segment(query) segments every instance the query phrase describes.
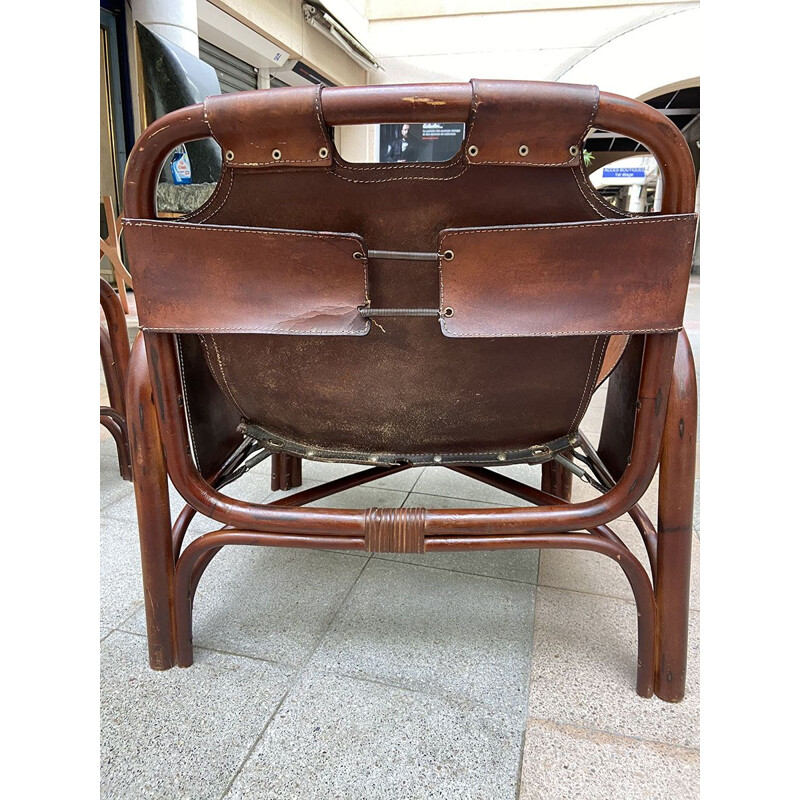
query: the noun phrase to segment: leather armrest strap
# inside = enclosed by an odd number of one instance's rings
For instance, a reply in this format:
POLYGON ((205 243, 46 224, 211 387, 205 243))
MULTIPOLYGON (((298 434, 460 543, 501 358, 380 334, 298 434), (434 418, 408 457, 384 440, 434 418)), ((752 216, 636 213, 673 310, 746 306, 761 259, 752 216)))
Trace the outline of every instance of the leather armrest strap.
POLYGON ((669 332, 681 328, 694 244, 696 214, 683 214, 620 220, 483 228, 448 229, 440 233, 440 322, 444 335, 452 337, 554 336, 669 332))
POLYGON ((281 230, 134 220, 125 220, 127 250, 137 283, 137 304, 141 327, 145 330, 184 333, 258 333, 365 336, 371 323, 360 315, 359 307, 369 304, 365 251, 361 237, 351 234, 281 230))
POLYGON ((465 140, 465 154, 470 164, 482 164, 549 167, 573 167, 581 164, 583 139, 594 121, 599 102, 599 89, 595 86, 521 81, 472 80, 473 98, 465 140))

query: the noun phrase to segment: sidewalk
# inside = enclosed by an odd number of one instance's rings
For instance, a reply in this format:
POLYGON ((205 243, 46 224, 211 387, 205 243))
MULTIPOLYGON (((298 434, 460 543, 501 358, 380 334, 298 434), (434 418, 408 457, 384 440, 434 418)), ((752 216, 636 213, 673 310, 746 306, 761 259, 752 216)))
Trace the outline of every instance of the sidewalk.
MULTIPOLYGON (((397 555, 229 546, 216 557, 200 582, 194 610, 195 665, 160 673, 149 670, 133 487, 119 478, 113 440, 100 435, 101 572, 101 794, 102 798, 240 799, 304 798, 545 800, 571 798, 689 798, 699 796, 699 538, 695 532, 687 699, 678 705, 635 695, 636 613, 631 592, 619 567, 600 555, 576 551, 536 550, 453 554, 397 555)), ((403 472, 317 503, 332 506, 490 507, 509 503, 510 495, 440 468, 430 467, 403 472)), ((271 493, 268 460, 225 490, 242 499, 267 502, 281 493, 271 493)), ((699 279, 692 278, 685 322, 699 363, 699 279)), ((303 462, 303 488, 348 472, 347 466, 303 462)), ((581 429, 596 443, 605 393, 601 387, 581 429)), ((612 527, 646 565, 641 539, 631 522, 612 527)), ((539 469, 516 465, 499 469, 517 479, 539 485, 539 469)), ((187 541, 220 526, 199 517, 192 523, 187 541)), ((651 489, 641 503, 654 519, 656 496, 651 489)), ((575 500, 594 491, 576 482, 575 500)), ((173 515, 184 505, 173 489, 173 515)))

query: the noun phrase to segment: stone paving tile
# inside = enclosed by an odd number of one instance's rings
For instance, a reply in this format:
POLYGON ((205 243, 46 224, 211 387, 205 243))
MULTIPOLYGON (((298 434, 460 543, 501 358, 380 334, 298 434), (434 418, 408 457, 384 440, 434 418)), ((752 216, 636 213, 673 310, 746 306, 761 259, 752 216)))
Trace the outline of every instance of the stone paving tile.
POLYGON ((289 682, 289 670, 266 662, 208 652, 190 668, 157 672, 150 669, 145 638, 115 631, 101 645, 101 797, 105 800, 152 798, 156 800, 217 800, 223 793, 285 693, 289 682))
POLYGON ((372 558, 309 663, 342 674, 465 699, 511 712, 523 708, 528 690, 528 674, 533 622, 533 590, 529 585, 372 558))
MULTIPOLYGON (((99 476, 99 507, 101 511, 122 498, 133 495, 132 483, 123 480, 119 473, 116 446, 109 433, 107 438, 101 436, 99 448, 100 463, 99 476)), ((101 426, 102 431, 107 431, 101 426)))
POLYGON ((700 759, 699 751, 665 744, 620 737, 579 727, 559 725, 546 721, 534 720, 529 723, 526 735, 519 800, 607 800, 612 797, 627 800, 686 800, 699 797, 700 759))
POLYGON ((684 747, 699 747, 699 613, 690 611, 689 652, 686 698, 679 704, 666 703, 656 698, 644 699, 635 694, 637 618, 635 604, 615 599, 540 587, 536 599, 536 616, 528 717, 601 730, 610 733, 662 742, 684 747))
POLYGON ((515 800, 522 732, 519 722, 495 710, 462 701, 310 670, 294 686, 228 792, 224 800, 434 800, 515 800))
MULTIPOLYGON (((193 639, 195 648, 204 648, 273 661, 289 665, 299 665, 308 657, 326 629, 333 615, 363 569, 366 560, 345 554, 317 550, 273 547, 228 546, 224 548, 213 560, 201 579, 196 593, 193 614, 193 639)), ((143 635, 147 631, 143 609, 121 627, 143 635)), ((199 657, 206 657, 201 649, 199 657)))
POLYGON ((114 629, 143 606, 143 591, 138 533, 135 525, 130 522, 100 517, 100 624, 108 629, 114 629))
MULTIPOLYGON (((508 493, 443 467, 427 467, 414 487, 414 493, 458 498, 468 501, 510 507, 529 504, 508 493)), ((516 465, 516 472, 507 473, 509 477, 538 487, 540 483, 540 467, 516 465), (527 480, 522 479, 527 471, 527 480)), ((505 471, 511 468, 503 468, 497 471, 505 471)))
MULTIPOLYGON (((303 484, 309 481, 326 482, 370 468, 360 464, 346 464, 319 462, 304 459, 302 467, 303 484)), ((371 487, 385 488, 408 492, 416 482, 423 468, 412 468, 365 484, 371 487)), ((271 473, 270 459, 266 459, 255 468, 263 472, 271 473)))
MULTIPOLYGON (((273 499, 268 481, 264 475, 252 470, 236 481, 222 488, 223 494, 234 498, 258 503, 265 502, 267 498, 273 499)), ((136 504, 132 484, 126 484, 128 491, 114 501, 102 508, 102 513, 107 516, 111 516, 118 519, 136 520, 136 504)), ((173 522, 185 505, 185 501, 169 480, 170 505, 173 522)), ((208 530, 221 527, 219 524, 209 521, 208 530)))
MULTIPOLYGON (((398 561, 466 573, 530 583, 536 583, 539 566, 539 551, 529 549, 470 552, 409 554, 376 554, 373 558, 398 561)), ((411 493, 405 501, 405 507, 440 508, 477 507, 490 508, 497 507, 490 504, 464 501, 457 498, 441 497, 411 493)))
MULTIPOLYGON (((543 550, 541 554, 538 581, 539 585, 619 598, 633 602, 632 590, 619 564, 606 556, 593 552, 574 550, 543 550)), ((612 523, 611 527, 641 562, 650 575, 650 570, 645 548, 640 535, 632 521, 624 520, 612 523)), ((697 611, 700 607, 700 542, 698 536, 693 534, 690 597, 690 608, 697 611)))
POLYGON ((362 508, 393 508, 401 507, 407 496, 407 492, 375 486, 371 484, 367 484, 331 496, 309 504, 310 507, 349 508, 357 509, 362 508))

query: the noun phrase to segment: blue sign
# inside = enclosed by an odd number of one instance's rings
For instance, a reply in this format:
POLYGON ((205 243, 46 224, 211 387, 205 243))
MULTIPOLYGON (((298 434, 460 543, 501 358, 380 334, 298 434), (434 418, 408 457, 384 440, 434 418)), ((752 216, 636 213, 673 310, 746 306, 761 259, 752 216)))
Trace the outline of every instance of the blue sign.
POLYGON ((607 178, 644 179, 646 176, 644 167, 630 167, 626 168, 622 167, 603 167, 603 178, 607 178))

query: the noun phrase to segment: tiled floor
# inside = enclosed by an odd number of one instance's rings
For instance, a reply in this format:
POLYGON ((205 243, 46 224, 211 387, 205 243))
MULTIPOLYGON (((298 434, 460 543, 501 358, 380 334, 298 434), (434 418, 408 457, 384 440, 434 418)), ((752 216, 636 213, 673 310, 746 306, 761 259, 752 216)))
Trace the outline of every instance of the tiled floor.
MULTIPOLYGON (((133 490, 118 475, 113 441, 101 435, 101 793, 104 798, 220 799, 355 798, 482 798, 486 800, 566 798, 691 798, 699 795, 698 539, 695 534, 688 691, 681 705, 641 699, 635 694, 636 614, 630 590, 617 566, 597 554, 561 551, 510 551, 445 555, 396 556, 263 548, 227 548, 213 561, 200 583, 194 612, 195 664, 190 668, 153 673, 148 666, 133 490)), ((375 506, 486 507, 508 503, 509 495, 439 468, 407 471, 335 497, 341 507, 375 506)), ((259 501, 272 497, 266 461, 229 489, 238 497, 259 501)), ((690 289, 686 326, 699 356, 698 281, 690 289)), ((304 486, 326 480, 347 467, 304 463, 304 486)), ((638 555, 644 552, 634 527, 622 524, 615 529, 638 555)), ((599 432, 601 392, 583 427, 590 436, 599 432)), ((537 468, 508 467, 513 477, 539 484, 537 468)), ((190 528, 190 539, 215 526, 199 518, 190 528)), ((183 504, 173 492, 173 510, 183 504)), ((644 504, 653 510, 652 492, 644 504)))

